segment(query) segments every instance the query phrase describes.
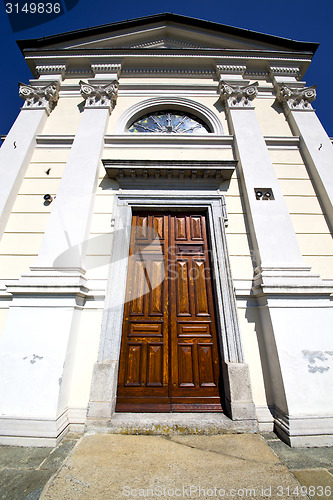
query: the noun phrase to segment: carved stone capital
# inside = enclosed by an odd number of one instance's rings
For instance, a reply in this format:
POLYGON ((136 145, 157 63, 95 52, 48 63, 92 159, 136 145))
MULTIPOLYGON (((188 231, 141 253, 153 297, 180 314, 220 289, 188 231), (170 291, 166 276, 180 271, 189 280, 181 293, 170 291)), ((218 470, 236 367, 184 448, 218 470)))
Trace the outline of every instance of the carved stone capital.
POLYGON ((278 86, 277 99, 286 109, 293 110, 312 110, 311 102, 316 99, 316 85, 310 87, 302 88, 293 88, 282 83, 282 84, 278 86))
POLYGON ((119 83, 117 80, 113 80, 112 82, 103 86, 99 85, 93 85, 86 83, 82 81, 79 82, 80 86, 81 95, 85 100, 85 107, 98 108, 108 108, 111 112, 115 106, 117 99, 119 83))
POLYGON ((55 81, 43 87, 39 86, 33 86, 19 83, 19 96, 25 100, 23 108, 38 109, 45 109, 48 114, 53 110, 57 103, 59 96, 59 82, 55 81))
POLYGON ((253 99, 257 96, 258 92, 258 81, 250 85, 242 87, 237 85, 231 85, 227 83, 222 80, 220 83, 220 94, 221 100, 225 102, 231 108, 242 108, 251 107, 253 99))

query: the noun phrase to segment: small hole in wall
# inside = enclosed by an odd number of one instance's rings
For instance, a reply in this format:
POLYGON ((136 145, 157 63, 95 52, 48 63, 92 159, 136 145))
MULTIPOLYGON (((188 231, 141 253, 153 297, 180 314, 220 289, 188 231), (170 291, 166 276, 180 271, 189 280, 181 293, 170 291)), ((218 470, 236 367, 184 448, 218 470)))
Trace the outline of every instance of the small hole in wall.
POLYGON ((270 200, 274 200, 274 198, 273 193, 271 188, 255 188, 254 191, 255 191, 255 195, 257 200, 267 201, 270 200))

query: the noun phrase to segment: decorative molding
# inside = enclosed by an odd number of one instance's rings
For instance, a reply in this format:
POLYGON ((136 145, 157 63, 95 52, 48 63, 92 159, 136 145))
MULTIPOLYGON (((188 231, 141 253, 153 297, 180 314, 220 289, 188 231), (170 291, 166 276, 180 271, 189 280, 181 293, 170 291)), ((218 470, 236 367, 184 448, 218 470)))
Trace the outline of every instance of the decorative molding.
POLYGON ((111 64, 105 63, 100 63, 98 64, 91 64, 91 67, 93 71, 94 75, 99 74, 105 74, 112 73, 117 75, 118 77, 121 69, 121 64, 115 63, 111 64))
POLYGON ((128 46, 132 49, 137 48, 147 48, 159 46, 161 48, 192 48, 203 49, 208 47, 197 44, 189 43, 185 41, 176 39, 166 38, 160 38, 162 39, 152 40, 139 44, 128 46), (178 47, 173 47, 176 45, 178 47))
POLYGON ((313 109, 310 103, 316 99, 316 85, 300 89, 301 88, 294 88, 283 83, 278 86, 277 99, 286 109, 291 110, 297 109, 298 110, 313 110, 313 109))
POLYGON ((270 74, 267 70, 261 69, 248 69, 243 75, 244 78, 252 79, 254 78, 265 79, 270 76, 268 75, 270 74))
POLYGON ((114 147, 119 148, 142 148, 165 149, 166 147, 169 149, 177 149, 181 148, 198 149, 202 148, 209 149, 231 149, 233 142, 233 136, 218 136, 214 134, 197 135, 187 134, 144 134, 136 133, 126 134, 128 133, 120 135, 105 135, 105 147, 110 148, 114 147))
POLYGON ((300 146, 300 140, 299 136, 292 136, 288 137, 280 136, 265 136, 264 139, 269 150, 270 149, 276 149, 283 150, 294 149, 298 149, 300 146))
POLYGON ((88 76, 92 77, 93 76, 93 72, 91 68, 86 66, 87 67, 77 67, 67 68, 66 71, 66 76, 71 76, 75 77, 82 76, 88 76))
MULTIPOLYGON (((222 148, 231 148, 233 144, 234 139, 232 135, 227 135, 219 136, 212 134, 201 136, 171 136, 164 134, 132 134, 112 135, 107 134, 105 137, 105 148, 120 147, 128 148, 137 147, 145 147, 163 148, 167 147, 170 148, 174 147, 178 149, 179 147, 200 148, 204 147, 207 148, 211 147, 215 149, 222 148)), ((66 148, 72 146, 75 135, 37 135, 36 142, 38 147, 55 147, 66 148)), ((265 136, 264 139, 268 148, 285 150, 290 149, 298 149, 300 145, 300 138, 297 136, 284 137, 286 136, 265 136)), ((3 141, 7 136, 2 136, 3 141)))
POLYGON ((270 69, 270 74, 274 76, 294 76, 295 78, 299 78, 300 76, 300 68, 298 65, 297 67, 293 66, 271 66, 270 69))
POLYGON ((191 160, 187 161, 171 160, 114 160, 104 159, 102 161, 109 178, 117 180, 121 188, 136 188, 143 187, 152 189, 163 183, 163 188, 184 189, 217 189, 222 182, 230 179, 236 167, 237 161, 209 161, 191 160))
POLYGON ((229 73, 242 75, 245 73, 246 69, 246 65, 220 64, 216 64, 216 69, 217 75, 221 78, 223 74, 231 74, 229 73))
POLYGON ((210 76, 214 75, 214 71, 210 69, 190 68, 167 68, 163 67, 145 68, 139 67, 141 68, 127 68, 122 70, 122 74, 170 74, 198 76, 206 75, 210 76))
POLYGON ((54 75, 58 74, 62 77, 64 77, 66 69, 66 65, 64 64, 51 64, 49 65, 37 65, 35 69, 38 75, 38 76, 45 75, 50 75, 50 74, 54 75))
POLYGON ((85 108, 107 108, 111 110, 114 108, 117 100, 118 90, 119 84, 117 80, 113 80, 112 82, 107 84, 103 86, 99 85, 93 85, 86 83, 82 81, 79 82, 80 86, 81 95, 85 100, 85 108))
POLYGON ((196 101, 181 97, 153 97, 155 98, 146 99, 135 104, 126 110, 121 116, 116 125, 114 132, 115 134, 119 135, 127 132, 128 126, 137 118, 141 115, 149 113, 151 111, 162 109, 176 109, 189 112, 194 115, 198 116, 200 118, 211 127, 212 131, 215 135, 224 135, 223 127, 217 115, 204 105, 196 101))
POLYGON ((26 101, 23 106, 23 109, 45 109, 48 114, 53 110, 57 103, 59 96, 59 82, 55 81, 43 87, 39 86, 33 86, 19 83, 19 96, 26 101))
POLYGON ((219 86, 221 100, 227 104, 231 108, 238 108, 251 107, 252 101, 258 94, 258 82, 243 87, 236 85, 231 85, 222 80, 219 86))

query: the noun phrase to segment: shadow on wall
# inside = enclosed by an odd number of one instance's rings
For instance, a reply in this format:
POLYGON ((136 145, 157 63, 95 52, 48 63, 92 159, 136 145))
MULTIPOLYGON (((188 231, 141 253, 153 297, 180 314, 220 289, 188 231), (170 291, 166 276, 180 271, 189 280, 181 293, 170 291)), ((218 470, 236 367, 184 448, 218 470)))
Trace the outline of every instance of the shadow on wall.
POLYGON ((245 316, 248 322, 253 324, 257 339, 259 350, 263 376, 265 390, 266 396, 267 404, 269 408, 274 407, 274 399, 273 390, 271 385, 272 375, 270 370, 270 366, 269 357, 266 347, 258 309, 257 308, 255 302, 255 298, 247 300, 246 305, 246 311, 245 316))

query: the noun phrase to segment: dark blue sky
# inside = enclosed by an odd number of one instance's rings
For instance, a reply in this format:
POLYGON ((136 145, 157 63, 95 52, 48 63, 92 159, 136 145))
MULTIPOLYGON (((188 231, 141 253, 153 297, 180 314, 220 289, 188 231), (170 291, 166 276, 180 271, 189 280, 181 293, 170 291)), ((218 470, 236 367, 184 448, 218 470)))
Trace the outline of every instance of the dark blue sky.
POLYGON ((18 113, 23 102, 18 96, 18 81, 26 83, 32 76, 16 44, 17 39, 33 38, 100 25, 163 12, 170 12, 284 37, 304 41, 320 42, 320 46, 305 77, 308 86, 317 84, 317 98, 313 105, 328 134, 333 137, 333 123, 331 89, 333 74, 332 56, 333 0, 300 1, 282 0, 275 2, 261 0, 203 0, 162 0, 158 1, 146 0, 136 1, 80 0, 74 8, 60 17, 37 27, 13 33, 2 2, 0 6, 0 39, 2 71, 0 82, 1 97, 0 134, 7 134, 18 113))

